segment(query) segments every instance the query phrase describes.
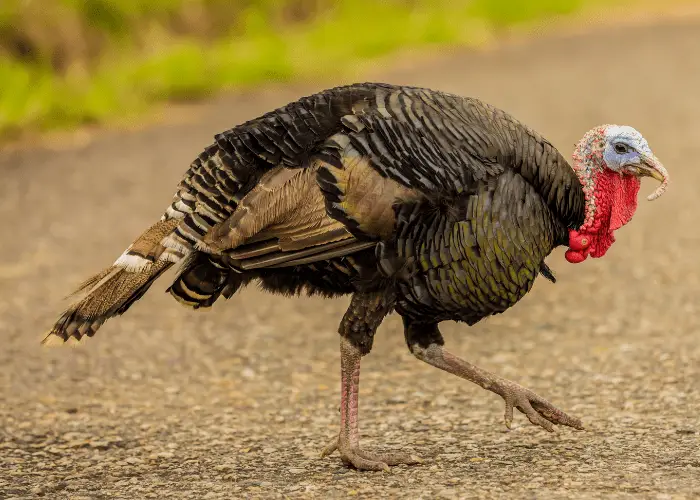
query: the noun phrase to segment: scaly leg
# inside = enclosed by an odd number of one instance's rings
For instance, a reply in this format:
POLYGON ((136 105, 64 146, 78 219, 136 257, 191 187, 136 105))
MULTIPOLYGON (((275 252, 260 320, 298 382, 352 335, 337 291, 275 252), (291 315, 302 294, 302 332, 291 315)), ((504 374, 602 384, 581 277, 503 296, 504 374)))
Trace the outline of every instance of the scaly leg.
POLYGON ((338 449, 342 460, 346 465, 350 464, 358 469, 369 470, 388 470, 390 465, 422 463, 421 458, 405 453, 375 453, 362 450, 359 445, 358 412, 359 380, 361 357, 370 351, 374 332, 389 308, 382 311, 382 304, 365 296, 356 295, 341 325, 341 423, 340 432, 322 452, 321 456, 326 457, 338 449))
POLYGON ((513 418, 513 409, 516 408, 526 415, 531 423, 539 426, 550 432, 554 431, 554 424, 568 426, 580 430, 584 429, 580 419, 568 415, 540 396, 516 383, 498 376, 474 365, 450 353, 443 348, 443 339, 436 325, 416 325, 408 323, 406 327, 406 340, 412 353, 419 359, 431 365, 474 383, 485 389, 500 395, 505 400, 505 425, 510 429, 513 418))
POLYGON ((323 450, 321 456, 325 457, 338 450, 344 463, 363 470, 388 470, 390 465, 422 463, 419 457, 404 453, 380 453, 364 451, 359 447, 358 406, 359 378, 361 357, 359 349, 353 346, 348 339, 341 337, 341 429, 338 437, 333 439, 323 450))

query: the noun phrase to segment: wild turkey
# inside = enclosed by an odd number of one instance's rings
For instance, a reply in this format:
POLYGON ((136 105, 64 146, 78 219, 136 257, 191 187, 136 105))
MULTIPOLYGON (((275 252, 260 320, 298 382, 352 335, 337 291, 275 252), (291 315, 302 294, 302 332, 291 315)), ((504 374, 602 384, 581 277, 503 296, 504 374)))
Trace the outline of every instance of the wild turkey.
POLYGON ((557 245, 569 246, 566 258, 572 263, 603 256, 614 241, 614 232, 632 219, 642 176, 651 176, 662 183, 648 199, 659 197, 666 188, 669 176, 638 131, 628 126, 602 125, 590 130, 576 146, 571 167, 551 143, 507 113, 478 100, 421 88, 366 82, 330 89, 304 98, 220 134, 190 166, 164 215, 129 246, 113 265, 84 282, 77 291, 88 294, 64 312, 49 334, 63 339, 92 336, 108 318, 124 313, 168 267, 181 262, 181 271, 168 290, 180 302, 193 308, 209 307, 221 296, 227 298, 255 279, 268 291, 289 295, 303 292, 331 297, 351 293, 352 301, 339 327, 341 350, 341 431, 323 453, 339 450, 342 460, 360 469, 381 470, 393 464, 418 462, 417 456, 363 452, 358 443, 358 392, 360 359, 370 352, 378 324, 393 310, 402 316, 409 350, 420 359, 504 397, 506 425, 510 427, 514 407, 525 413, 532 423, 551 431, 554 423, 581 429, 582 424, 531 391, 470 364, 446 351, 437 323, 450 319, 473 325, 485 317, 504 312, 528 292, 539 273, 555 281, 544 260, 557 245))

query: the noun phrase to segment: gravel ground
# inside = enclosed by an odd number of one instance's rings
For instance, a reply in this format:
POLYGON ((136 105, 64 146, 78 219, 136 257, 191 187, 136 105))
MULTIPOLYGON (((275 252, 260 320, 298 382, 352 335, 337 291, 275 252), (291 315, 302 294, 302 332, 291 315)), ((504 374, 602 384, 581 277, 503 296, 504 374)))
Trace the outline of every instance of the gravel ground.
POLYGON ((549 137, 566 153, 584 132, 598 123, 629 123, 640 129, 673 175, 669 192, 654 204, 642 200, 634 222, 618 233, 618 241, 606 258, 572 266, 557 252, 548 260, 560 279, 556 285, 540 279, 531 294, 512 310, 472 328, 449 323, 443 328, 449 348, 486 368, 516 380, 584 420, 587 432, 564 429, 549 435, 518 414, 514 431, 504 429, 501 398, 414 360, 405 347, 398 317, 390 317, 380 330, 373 353, 362 362, 361 429, 364 445, 386 449, 405 448, 426 458, 424 465, 393 468, 388 474, 347 470, 336 456, 319 459, 320 448, 337 432, 339 395, 338 323, 349 300, 287 299, 265 295, 252 287, 206 314, 186 311, 162 292, 171 273, 122 318, 108 322, 95 337, 74 348, 44 348, 38 343, 62 307, 61 299, 81 279, 114 260, 128 243, 162 213, 182 172, 215 133, 318 88, 286 88, 224 98, 186 110, 185 120, 134 132, 105 132, 83 148, 41 149, 0 153, 0 209, 4 216, 0 266, 0 492, 2 498, 421 498, 697 498, 700 493, 700 362, 698 197, 700 142, 700 25, 688 22, 672 25, 602 29, 593 33, 507 44, 486 52, 456 52, 416 65, 381 72, 372 79, 423 85, 482 98, 508 110, 549 137))

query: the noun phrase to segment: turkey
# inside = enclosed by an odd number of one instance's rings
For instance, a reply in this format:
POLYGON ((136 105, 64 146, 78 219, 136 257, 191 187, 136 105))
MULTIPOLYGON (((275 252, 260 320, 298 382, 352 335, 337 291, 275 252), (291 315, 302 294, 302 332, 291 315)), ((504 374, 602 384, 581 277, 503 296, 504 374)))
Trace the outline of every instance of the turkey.
POLYGON ((528 389, 478 367, 447 351, 438 324, 448 319, 473 325, 485 317, 506 311, 528 293, 538 275, 556 281, 544 259, 558 246, 568 247, 566 259, 573 263, 604 256, 615 240, 614 232, 630 221, 636 209, 641 177, 649 176, 661 183, 648 199, 656 199, 666 190, 669 175, 639 132, 629 126, 601 125, 587 132, 575 148, 571 165, 549 141, 504 111, 476 99, 422 88, 376 83, 365 83, 333 88, 306 97, 215 136, 215 141, 191 164, 163 216, 134 241, 112 265, 84 282, 75 293, 83 295, 60 316, 45 340, 92 337, 107 319, 125 313, 171 265, 180 264, 180 271, 167 291, 179 302, 194 309, 211 307, 220 297, 228 298, 253 280, 270 292, 285 294, 351 295, 351 303, 340 323, 341 381, 340 432, 323 451, 323 456, 338 451, 344 463, 365 470, 386 470, 389 465, 420 462, 419 457, 404 453, 369 452, 359 447, 358 394, 361 358, 370 352, 376 330, 384 318, 394 311, 402 317, 407 346, 418 359, 500 395, 505 400, 505 424, 510 427, 515 407, 532 423, 552 432, 556 424, 582 429, 582 423, 528 389))

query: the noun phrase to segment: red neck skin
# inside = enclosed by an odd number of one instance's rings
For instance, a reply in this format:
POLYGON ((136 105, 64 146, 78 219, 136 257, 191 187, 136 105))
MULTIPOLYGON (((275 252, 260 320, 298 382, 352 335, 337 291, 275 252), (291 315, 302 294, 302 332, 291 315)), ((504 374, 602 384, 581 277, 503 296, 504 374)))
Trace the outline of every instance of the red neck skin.
POLYGON ((587 203, 587 210, 594 210, 593 218, 577 230, 569 229, 569 249, 564 256, 571 263, 579 263, 584 261, 589 255, 593 258, 599 258, 603 256, 615 241, 614 231, 631 221, 637 207, 637 196, 641 184, 638 178, 631 175, 622 175, 606 168, 595 175, 592 208, 587 203))

